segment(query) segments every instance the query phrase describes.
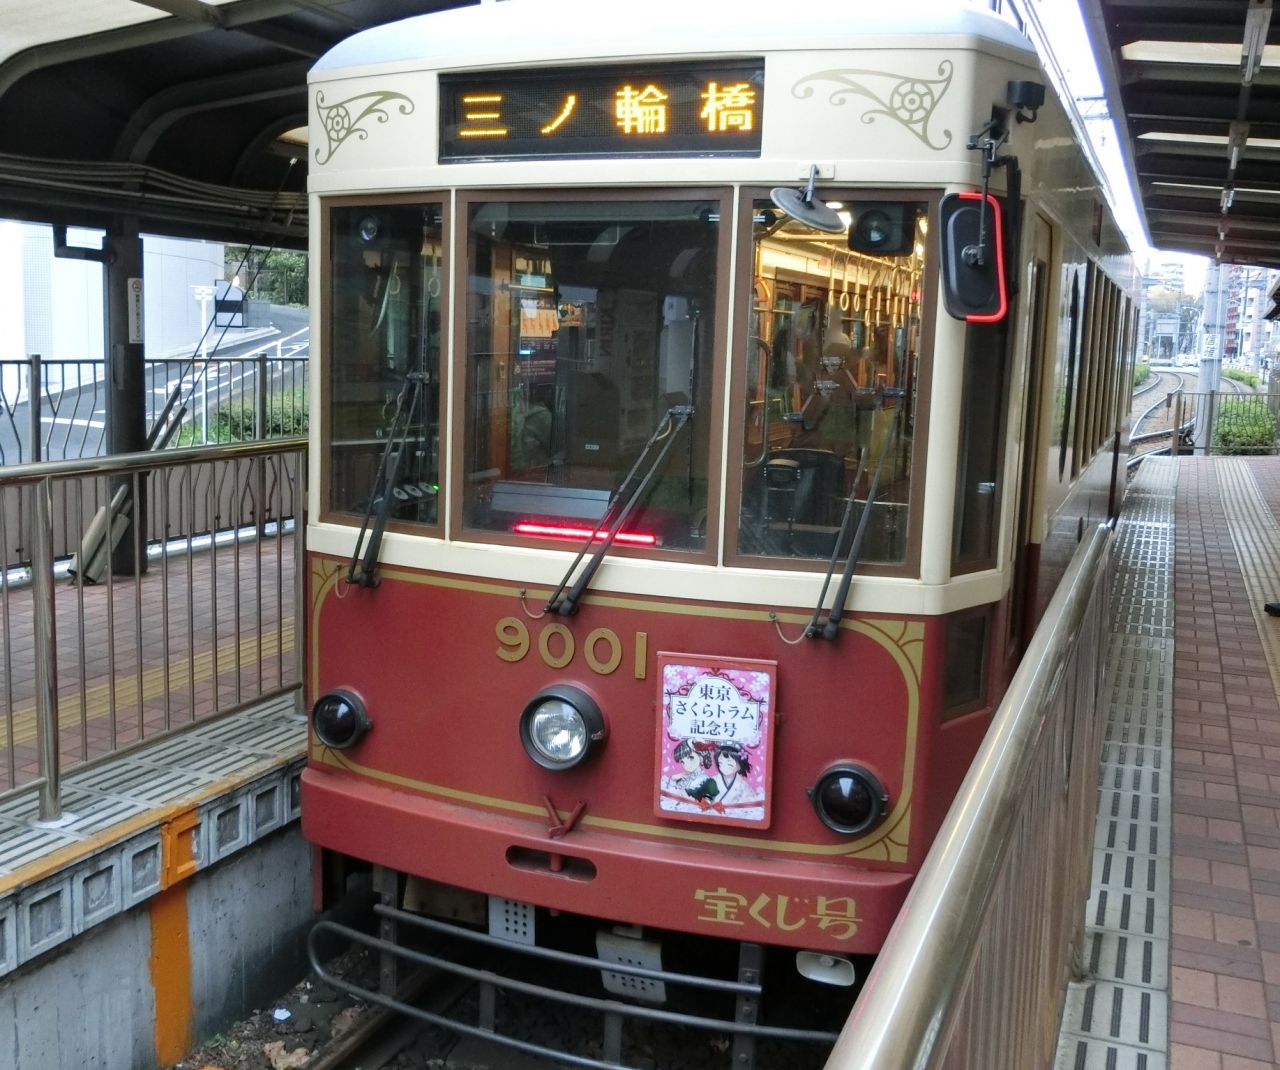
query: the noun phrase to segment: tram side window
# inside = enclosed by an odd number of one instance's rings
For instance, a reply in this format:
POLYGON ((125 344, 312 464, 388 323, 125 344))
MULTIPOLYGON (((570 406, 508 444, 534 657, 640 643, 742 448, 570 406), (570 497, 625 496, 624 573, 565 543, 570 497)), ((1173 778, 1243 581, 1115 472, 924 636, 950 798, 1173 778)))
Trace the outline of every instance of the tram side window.
POLYGON ((777 214, 767 200, 753 205, 754 298, 750 313, 747 346, 744 448, 738 539, 739 554, 818 561, 830 558, 852 497, 842 554, 847 553, 868 501, 871 505, 859 562, 896 566, 906 563, 911 520, 912 472, 921 352, 927 204, 893 202, 852 204, 841 215, 856 233, 823 234, 777 214), (887 255, 873 255, 855 249, 876 238, 887 255))
POLYGON ((1000 477, 1003 460, 1009 345, 1009 315, 997 324, 968 324, 965 356, 953 534, 953 568, 960 573, 994 566, 997 546, 1000 477))
POLYGON ((464 525, 471 529, 529 537, 582 541, 604 514, 612 495, 638 463, 628 496, 667 446, 667 453, 619 537, 619 544, 699 551, 706 545, 707 485, 720 202, 700 200, 491 202, 469 206, 467 279, 464 525), (672 409, 693 405, 693 417, 678 433, 670 422, 642 460, 643 452, 672 409))
POLYGON ((331 210, 331 277, 329 299, 329 507, 336 512, 362 515, 368 507, 390 435, 401 452, 390 519, 432 525, 439 522, 439 403, 444 251, 442 203, 341 207, 331 210))

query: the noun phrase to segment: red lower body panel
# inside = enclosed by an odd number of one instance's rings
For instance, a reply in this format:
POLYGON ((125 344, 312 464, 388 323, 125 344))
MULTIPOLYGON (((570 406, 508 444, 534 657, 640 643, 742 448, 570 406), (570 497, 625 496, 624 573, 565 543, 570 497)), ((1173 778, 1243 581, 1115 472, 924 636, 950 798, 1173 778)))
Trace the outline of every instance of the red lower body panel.
POLYGON ((306 838, 324 847, 439 882, 542 906, 619 922, 694 932, 718 937, 849 953, 878 952, 909 889, 912 874, 869 871, 843 860, 807 861, 767 854, 726 853, 579 827, 557 840, 533 821, 451 804, 311 767, 303 775, 303 828, 306 838))

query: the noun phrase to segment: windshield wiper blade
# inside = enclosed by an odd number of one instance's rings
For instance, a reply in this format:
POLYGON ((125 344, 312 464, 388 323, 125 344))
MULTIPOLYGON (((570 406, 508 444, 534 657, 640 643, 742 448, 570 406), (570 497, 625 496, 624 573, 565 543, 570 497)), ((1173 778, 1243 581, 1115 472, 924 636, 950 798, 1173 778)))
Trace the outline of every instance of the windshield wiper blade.
POLYGON ((856 494, 865 469, 869 449, 865 445, 860 452, 859 459, 849 495, 821 589, 810 621, 805 630, 805 636, 811 638, 818 632, 818 622, 822 613, 826 596, 840 552, 846 537, 856 501, 856 494))
POLYGON ((376 574, 380 547, 388 518, 401 463, 408 446, 409 436, 425 383, 425 375, 415 372, 407 374, 405 384, 397 399, 397 406, 389 429, 387 441, 348 569, 348 582, 363 587, 375 587, 380 583, 376 574), (365 546, 366 533, 370 538, 365 546))
POLYGON ((893 418, 881 449, 868 491, 867 497, 832 606, 825 623, 819 631, 814 620, 806 630, 806 636, 831 641, 837 638, 853 575, 858 563, 886 459, 897 438, 897 429, 904 405, 900 403, 895 409, 893 418))
POLYGON ((575 614, 580 600, 624 524, 642 499, 652 478, 661 467, 672 445, 693 414, 693 406, 671 406, 664 415, 607 507, 605 513, 575 557, 566 573, 545 605, 545 611, 567 616, 575 614), (625 506, 611 519, 615 505, 623 499, 623 493, 656 443, 663 438, 667 439, 657 456, 647 469, 625 506), (564 592, 582 559, 608 523, 608 529, 596 550, 570 590, 564 592))

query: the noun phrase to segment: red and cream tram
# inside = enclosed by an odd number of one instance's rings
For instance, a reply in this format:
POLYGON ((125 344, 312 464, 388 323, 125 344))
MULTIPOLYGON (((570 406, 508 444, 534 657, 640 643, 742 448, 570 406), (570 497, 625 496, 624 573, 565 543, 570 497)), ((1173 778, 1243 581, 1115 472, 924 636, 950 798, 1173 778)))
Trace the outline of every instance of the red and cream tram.
POLYGON ((1079 534, 1118 507, 1135 322, 1132 267, 1094 174, 1027 41, 1000 19, 962 4, 815 2, 794 20, 759 0, 626 3, 597 0, 507 0, 422 16, 352 36, 319 61, 309 80, 314 333, 322 343, 315 383, 308 558, 307 684, 313 731, 303 790, 304 832, 329 855, 364 860, 400 875, 397 905, 486 927, 498 915, 536 946, 546 920, 573 914, 635 943, 655 971, 674 933, 795 949, 805 975, 845 981, 844 959, 879 949, 1079 534))

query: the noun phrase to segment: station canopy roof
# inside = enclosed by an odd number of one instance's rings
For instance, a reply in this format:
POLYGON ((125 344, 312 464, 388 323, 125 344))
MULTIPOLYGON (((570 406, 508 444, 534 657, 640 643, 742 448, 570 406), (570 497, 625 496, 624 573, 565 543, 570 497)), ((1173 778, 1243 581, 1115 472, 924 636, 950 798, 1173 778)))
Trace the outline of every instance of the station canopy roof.
POLYGON ((1280 12, 1273 19, 1272 0, 1082 0, 1110 111, 1127 142, 1151 239, 1158 248, 1204 254, 1224 261, 1280 266, 1280 12))
POLYGON ((137 215, 148 232, 303 247, 306 240, 306 73, 316 59, 343 38, 365 28, 460 4, 457 0, 0 0, 0 217, 107 229, 119 215, 137 215))

